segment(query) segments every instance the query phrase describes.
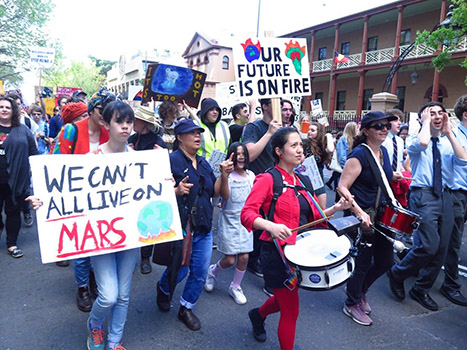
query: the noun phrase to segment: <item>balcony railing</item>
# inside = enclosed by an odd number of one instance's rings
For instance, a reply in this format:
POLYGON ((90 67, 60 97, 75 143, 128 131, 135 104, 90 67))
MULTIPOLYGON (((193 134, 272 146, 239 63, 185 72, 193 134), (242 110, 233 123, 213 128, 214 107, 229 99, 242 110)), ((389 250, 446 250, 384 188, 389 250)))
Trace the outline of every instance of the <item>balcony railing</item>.
MULTIPOLYGON (((373 51, 369 51, 365 55, 367 65, 388 62, 389 62, 394 58, 395 47, 373 51)), ((437 51, 425 45, 421 44, 414 47, 412 51, 407 55, 405 59, 411 59, 429 56, 433 55, 437 51)), ((313 61, 313 72, 322 72, 331 70, 333 62, 333 59, 324 59, 326 60, 313 61)), ((359 66, 361 61, 362 56, 361 52, 350 56, 349 55, 350 61, 345 63, 338 63, 336 69, 341 69, 351 67, 359 66)), ((460 52, 467 51, 467 36, 463 36, 457 43, 453 52, 460 52)), ((409 45, 402 45, 399 49, 399 56, 406 49, 409 45)))
POLYGON ((395 47, 390 47, 392 48, 387 48, 379 50, 372 51, 366 52, 366 64, 374 64, 387 62, 391 61, 394 56, 395 47))
POLYGON ((360 64, 362 55, 360 54, 362 53, 357 53, 359 54, 356 54, 348 56, 350 59, 350 61, 343 63, 337 63, 337 69, 339 69, 357 66, 360 64))
POLYGON ((332 64, 333 59, 324 59, 326 60, 313 61, 313 72, 319 72, 331 70, 332 64))

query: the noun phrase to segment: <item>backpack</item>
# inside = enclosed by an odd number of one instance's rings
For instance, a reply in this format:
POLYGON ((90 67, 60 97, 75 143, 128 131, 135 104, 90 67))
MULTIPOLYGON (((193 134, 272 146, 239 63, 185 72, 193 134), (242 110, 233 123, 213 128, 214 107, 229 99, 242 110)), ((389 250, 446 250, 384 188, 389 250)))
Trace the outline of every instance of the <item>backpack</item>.
POLYGON ((308 177, 304 176, 300 174, 295 174, 299 177, 300 181, 305 187, 298 185, 294 186, 284 183, 282 175, 278 169, 274 167, 269 169, 265 171, 270 174, 273 178, 273 196, 267 218, 269 221, 273 221, 273 217, 276 203, 279 197, 283 192, 284 187, 294 188, 294 190, 306 190, 311 196, 315 193, 311 182, 308 177))

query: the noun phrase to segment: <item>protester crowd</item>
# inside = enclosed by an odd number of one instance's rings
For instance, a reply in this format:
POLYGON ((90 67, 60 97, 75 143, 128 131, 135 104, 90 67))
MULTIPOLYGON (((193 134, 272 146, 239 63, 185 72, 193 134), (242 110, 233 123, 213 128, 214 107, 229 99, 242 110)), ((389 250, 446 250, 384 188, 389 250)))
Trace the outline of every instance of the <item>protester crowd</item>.
MULTIPOLYGON (((443 265, 445 277, 440 292, 453 303, 467 307, 467 299, 462 295, 458 272, 459 254, 467 211, 467 95, 460 96, 453 108, 460 125, 452 129, 445 107, 436 101, 420 107, 418 123, 421 129, 409 133, 404 113, 396 109, 370 112, 362 117, 360 124, 349 122, 342 131, 327 130, 305 113, 298 117, 291 101, 281 99, 281 116, 273 116, 272 99, 259 99, 263 118, 254 119, 254 102, 238 104, 232 108, 232 122, 229 126, 222 118, 221 108, 213 98, 204 98, 197 113, 185 105, 167 101, 159 105, 157 114, 152 106, 142 105, 134 109, 103 87, 91 96, 78 89, 71 97, 59 97, 52 116, 47 115, 41 98, 26 109, 19 95, 0 96, 0 215, 0 234, 5 228, 7 253, 14 258, 21 258, 24 254, 18 245, 22 214, 25 226, 33 225, 31 207, 36 210, 43 204, 33 193, 28 157, 34 155, 57 154, 104 154, 164 148, 168 151, 182 228, 191 225, 192 245, 188 263, 169 264, 156 283, 157 305, 162 312, 169 312, 174 291, 178 283, 185 281, 177 317, 192 331, 200 330, 202 323, 193 310, 203 291, 212 292, 221 273, 234 275, 227 292, 238 305, 248 303, 241 284, 247 270, 264 279, 264 291, 269 297, 263 305, 248 312, 254 338, 262 343, 267 340, 264 324, 268 315, 279 312, 278 337, 282 349, 293 349, 299 311, 298 287, 280 251, 287 245, 297 243, 297 227, 344 210, 344 214, 361 218, 360 252, 355 259, 355 270, 347 282, 343 313, 359 324, 368 326, 372 324, 370 303, 371 285, 386 273, 390 289, 398 302, 405 298, 404 280, 411 276, 417 276, 409 296, 429 310, 438 310, 438 304, 428 295, 443 265), (419 216, 420 222, 412 237, 402 237, 412 246, 395 256, 391 242, 374 230, 378 210, 393 197, 379 183, 373 164, 377 165, 400 207, 419 216), (316 163, 322 186, 316 189, 311 180, 298 173, 297 168, 309 157, 316 163), (208 161, 215 150, 226 154, 219 166, 220 175, 216 176, 208 161), (213 225, 217 228, 217 248, 224 256, 217 261, 212 261, 213 225), (326 186, 337 191, 334 204, 326 209, 326 186), (281 179, 281 193, 275 195, 276 177, 281 179), (332 172, 331 178, 325 183, 324 168, 332 172)), ((138 251, 133 249, 72 261, 77 289, 76 299, 78 310, 91 313, 86 325, 89 332, 87 348, 124 350, 122 341, 130 295, 131 280, 139 255, 141 273, 150 274, 158 253, 154 246, 145 246, 138 251), (108 317, 108 330, 102 327, 108 317)), ((70 261, 59 261, 58 267, 68 266, 70 261)), ((325 222, 315 227, 327 227, 325 222)))

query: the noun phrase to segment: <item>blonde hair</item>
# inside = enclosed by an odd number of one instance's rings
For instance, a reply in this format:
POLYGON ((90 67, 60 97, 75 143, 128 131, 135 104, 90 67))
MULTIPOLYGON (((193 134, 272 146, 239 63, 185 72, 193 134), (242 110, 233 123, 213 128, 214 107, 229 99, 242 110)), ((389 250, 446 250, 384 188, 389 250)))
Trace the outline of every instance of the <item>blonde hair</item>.
POLYGON ((351 151, 353 147, 353 143, 355 138, 357 134, 357 123, 353 122, 350 122, 346 124, 346 125, 343 132, 343 135, 347 140, 349 147, 349 152, 351 151))

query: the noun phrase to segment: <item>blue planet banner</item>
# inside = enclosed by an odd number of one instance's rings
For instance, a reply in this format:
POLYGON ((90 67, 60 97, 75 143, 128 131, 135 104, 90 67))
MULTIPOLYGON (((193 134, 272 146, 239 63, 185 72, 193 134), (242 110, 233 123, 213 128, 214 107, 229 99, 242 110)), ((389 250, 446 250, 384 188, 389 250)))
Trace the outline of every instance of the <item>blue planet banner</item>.
POLYGON ((167 101, 180 102, 185 101, 190 107, 198 108, 199 103, 206 78, 206 74, 189 68, 163 64, 152 64, 148 66, 146 74, 143 91, 143 98, 142 103, 154 101, 167 101))

